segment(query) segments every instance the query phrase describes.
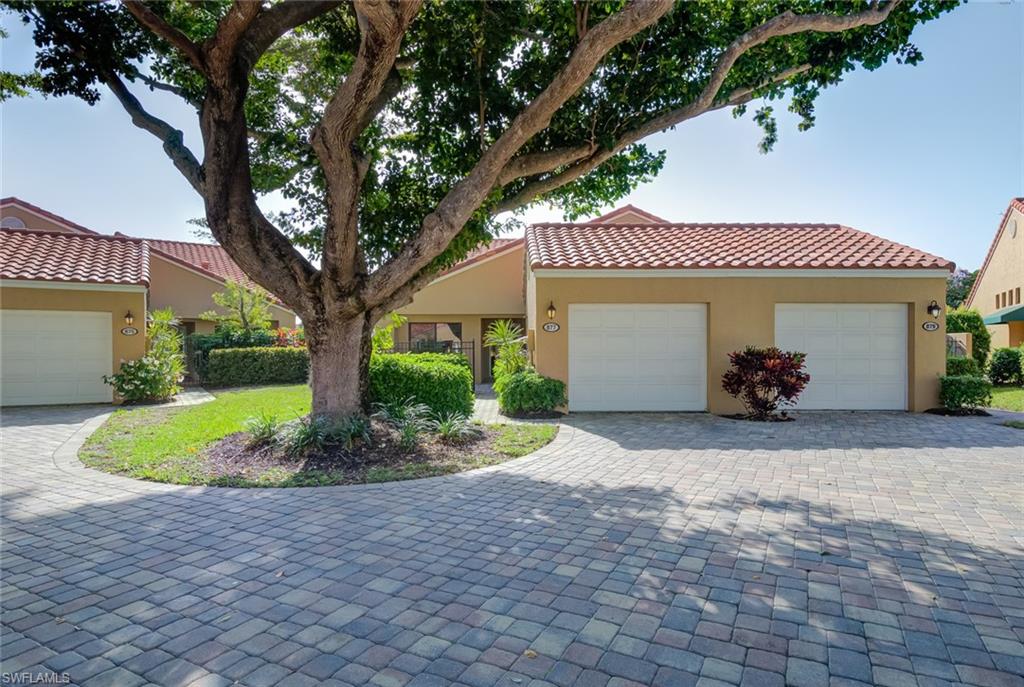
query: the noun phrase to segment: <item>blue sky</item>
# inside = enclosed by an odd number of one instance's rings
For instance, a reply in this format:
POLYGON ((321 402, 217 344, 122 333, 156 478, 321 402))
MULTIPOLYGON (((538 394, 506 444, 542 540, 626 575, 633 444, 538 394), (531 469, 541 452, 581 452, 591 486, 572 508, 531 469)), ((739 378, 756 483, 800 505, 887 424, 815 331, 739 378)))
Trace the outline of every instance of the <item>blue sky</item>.
MULTIPOLYGON (((1024 3, 978 3, 962 7, 917 30, 914 39, 926 56, 917 68, 891 63, 874 72, 858 72, 822 95, 817 104, 817 125, 807 133, 797 132, 795 117, 780 112, 780 141, 768 156, 757 152, 760 131, 750 119, 734 120, 728 111, 707 115, 649 140, 651 147, 669 151, 663 174, 624 200, 674 221, 782 221, 839 222, 942 255, 967 268, 978 268, 1009 199, 1024 193, 1024 3)), ((118 105, 109 97, 93 108, 72 98, 31 98, 2 105, 2 196, 15 195, 97 230, 188 240, 192 231, 186 220, 203 215, 202 202, 163 155, 155 138, 134 128, 118 105)), ((28 32, 6 15, 2 21, 12 36, 2 43, 4 69, 30 68, 34 52, 28 32)), ((195 116, 164 94, 144 94, 148 105, 186 131, 186 139, 198 148, 195 116)), ((528 221, 560 220, 558 211, 542 207, 529 210, 528 221)), ((281 203, 271 198, 262 205, 277 210, 281 203)))

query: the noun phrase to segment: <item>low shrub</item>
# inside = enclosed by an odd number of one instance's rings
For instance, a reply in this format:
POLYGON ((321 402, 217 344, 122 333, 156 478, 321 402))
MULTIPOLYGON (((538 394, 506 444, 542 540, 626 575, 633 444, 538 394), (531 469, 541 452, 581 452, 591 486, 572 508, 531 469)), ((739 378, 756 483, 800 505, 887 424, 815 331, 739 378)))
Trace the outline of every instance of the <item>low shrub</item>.
POLYGON ((471 370, 471 366, 469 358, 463 354, 455 353, 428 352, 422 353, 415 353, 416 359, 421 362, 438 362, 456 365, 457 366, 463 366, 471 370))
POLYGON ((272 330, 256 330, 248 331, 225 328, 221 328, 211 334, 193 334, 189 336, 189 342, 193 351, 195 372, 201 380, 207 381, 208 363, 210 352, 218 349, 241 348, 268 347, 278 345, 278 335, 272 330))
POLYGON ((567 402, 565 388, 563 381, 539 375, 535 370, 528 369, 505 375, 497 395, 500 408, 502 412, 510 415, 552 412, 567 402))
POLYGON ((432 421, 430 429, 437 434, 442 441, 454 444, 462 443, 481 436, 482 430, 477 426, 473 424, 469 417, 460 413, 454 412, 444 414, 432 421))
POLYGON ((741 351, 728 354, 732 367, 723 375, 722 387, 726 392, 740 400, 746 409, 749 417, 753 419, 764 420, 770 418, 781 405, 794 404, 810 380, 810 376, 804 370, 805 354, 796 352, 786 352, 774 347, 762 348, 748 347, 741 351))
POLYGON ((940 401, 945 409, 956 411, 969 411, 990 405, 992 398, 992 384, 986 377, 963 375, 949 375, 940 377, 940 401))
POLYGON ((1020 348, 1000 348, 993 351, 989 366, 988 375, 991 381, 996 384, 1021 384, 1024 380, 1024 372, 1022 372, 1022 352, 1020 348))
POLYGON ((364 418, 354 416, 335 421, 325 417, 309 415, 285 425, 280 440, 285 452, 292 457, 299 457, 322 451, 329 446, 342 446, 348 450, 358 441, 369 441, 370 427, 364 418))
POLYGON ((957 356, 948 356, 946 364, 946 374, 954 376, 981 376, 982 372, 976 361, 972 358, 957 356))
POLYGON ((308 381, 309 357, 307 350, 303 348, 231 348, 210 350, 205 379, 208 384, 215 386, 230 386, 285 383, 302 383, 308 381))
POLYGON ((988 358, 991 345, 991 336, 978 310, 958 308, 947 312, 946 321, 946 333, 960 333, 964 332, 972 334, 972 355, 980 367, 984 367, 988 358))
POLYGON ((250 448, 268 445, 273 443, 277 440, 279 431, 282 425, 281 421, 273 414, 263 411, 258 415, 248 418, 245 422, 246 431, 249 434, 247 443, 250 448))
POLYGON ((150 312, 147 323, 147 354, 140 359, 123 362, 117 374, 103 377, 104 382, 112 387, 125 402, 165 401, 180 392, 185 369, 184 357, 181 353, 182 343, 181 336, 177 329, 178 321, 170 308, 150 312))
POLYGON ((377 404, 378 411, 374 416, 390 425, 399 432, 399 446, 407 451, 414 450, 421 434, 433 428, 430 408, 425 404, 417 402, 411 397, 399 403, 383 404, 377 404))
POLYGON ((467 363, 448 361, 452 356, 437 354, 396 353, 375 355, 371 357, 369 373, 369 390, 371 401, 389 407, 400 405, 411 399, 413 403, 426 405, 435 416, 455 412, 469 416, 473 412, 474 399, 473 375, 467 363), (444 360, 437 357, 443 355, 444 360))

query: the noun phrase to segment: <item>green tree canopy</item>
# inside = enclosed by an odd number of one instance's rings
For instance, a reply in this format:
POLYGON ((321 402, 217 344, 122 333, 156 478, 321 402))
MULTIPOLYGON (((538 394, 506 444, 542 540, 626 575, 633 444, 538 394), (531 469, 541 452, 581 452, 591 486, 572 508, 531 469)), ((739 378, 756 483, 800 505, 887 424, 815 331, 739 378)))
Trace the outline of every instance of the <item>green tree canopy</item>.
POLYGON ((315 412, 352 409, 364 388, 372 324, 406 302, 432 275, 501 231, 523 208, 538 202, 552 203, 573 219, 618 200, 660 171, 666 155, 643 144, 646 137, 711 111, 758 103, 752 118, 764 129, 763 150, 769 150, 778 137, 773 108, 782 103, 801 116, 801 130, 813 125, 816 96, 858 67, 874 69, 890 60, 914 64, 923 57, 910 40, 913 29, 956 5, 945 0, 752 0, 748 1, 580 0, 346 2, 321 0, 169 2, 18 2, 3 3, 32 26, 37 47, 36 74, 17 81, 6 93, 36 87, 48 95, 73 95, 93 104, 108 91, 124 106, 134 124, 154 134, 173 163, 204 198, 210 231, 247 273, 303 317, 311 353, 315 412), (201 153, 174 124, 147 110, 136 94, 142 87, 170 91, 196 107, 203 137, 201 153), (263 215, 255 199, 274 190, 295 201, 294 209, 275 218, 263 215), (339 386, 318 387, 328 376, 346 380, 339 386), (342 369, 354 357, 359 370, 342 369))
POLYGON ((260 330, 268 330, 271 324, 270 299, 265 291, 258 287, 249 287, 233 280, 228 280, 225 285, 225 290, 212 294, 213 301, 221 310, 211 310, 200 314, 200 318, 216 322, 219 328, 248 333, 260 330))

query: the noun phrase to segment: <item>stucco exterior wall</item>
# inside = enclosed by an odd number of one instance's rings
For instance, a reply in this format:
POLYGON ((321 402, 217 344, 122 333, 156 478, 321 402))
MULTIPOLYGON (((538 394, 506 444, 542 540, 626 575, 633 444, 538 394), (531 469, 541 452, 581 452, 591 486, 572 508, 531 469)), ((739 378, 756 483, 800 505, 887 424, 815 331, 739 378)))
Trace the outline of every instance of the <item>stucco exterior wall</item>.
MULTIPOLYGON (((197 273, 155 254, 150 254, 150 310, 170 307, 179 318, 187 320, 197 320, 196 332, 207 333, 213 331, 213 323, 198 320, 200 313, 216 309, 212 295, 225 289, 222 283, 197 273)), ((278 321, 280 327, 295 328, 296 315, 279 307, 271 306, 271 319, 278 321)))
MULTIPOLYGON (((411 322, 459 322, 462 327, 462 341, 474 341, 474 374, 478 382, 484 378, 484 359, 482 321, 490 319, 515 319, 525 317, 525 255, 523 246, 519 245, 490 259, 469 266, 463 270, 440 278, 417 293, 411 303, 398 311, 411 322)), ((395 334, 395 342, 408 343, 408 327, 401 327, 395 334)))
POLYGON ((82 233, 66 226, 55 222, 22 208, 8 205, 10 206, 0 207, 0 219, 7 217, 16 217, 24 223, 25 228, 46 231, 65 233, 82 233))
MULTIPOLYGON (((984 317, 998 309, 996 299, 998 294, 1009 291, 1015 296, 1019 288, 1024 298, 1024 214, 1012 206, 1007 216, 1005 223, 1000 227, 995 246, 967 306, 977 309, 984 317), (1013 223, 1016 222, 1016 237, 1013 231, 1013 223)), ((992 337, 992 349, 1010 346, 1018 346, 1024 343, 1024 323, 1012 323, 1008 325, 997 325, 988 327, 992 337)), ((1016 304, 1010 301, 1005 307, 1016 304)))
POLYGON ((938 405, 938 378, 945 366, 944 315, 940 316, 940 330, 926 333, 920 325, 930 319, 925 310, 932 300, 944 302, 945 278, 734 278, 654 277, 634 278, 548 277, 537 275, 535 309, 530 322, 547 322, 545 311, 549 302, 553 302, 557 311, 556 321, 562 325, 558 332, 533 331, 535 365, 540 373, 568 382, 568 337, 572 323, 568 321, 569 303, 705 303, 708 307, 708 410, 713 413, 732 413, 741 411, 740 403, 721 390, 721 377, 728 368, 728 353, 748 345, 767 346, 774 344, 775 304, 780 303, 908 303, 908 409, 919 412, 938 405))
POLYGON ((16 310, 42 310, 104 312, 112 313, 112 371, 118 372, 122 360, 134 360, 145 355, 145 326, 146 296, 143 291, 111 291, 47 288, 3 287, 0 291, 0 308, 16 310), (140 332, 133 336, 126 336, 120 332, 125 325, 124 316, 129 310, 134 316, 134 326, 140 332))
POLYGON ((524 290, 524 250, 521 244, 495 257, 472 265, 461 271, 439 278, 418 292, 411 303, 398 311, 404 315, 446 313, 450 315, 465 314, 485 315, 496 312, 502 314, 516 313, 519 318, 525 313, 524 290))

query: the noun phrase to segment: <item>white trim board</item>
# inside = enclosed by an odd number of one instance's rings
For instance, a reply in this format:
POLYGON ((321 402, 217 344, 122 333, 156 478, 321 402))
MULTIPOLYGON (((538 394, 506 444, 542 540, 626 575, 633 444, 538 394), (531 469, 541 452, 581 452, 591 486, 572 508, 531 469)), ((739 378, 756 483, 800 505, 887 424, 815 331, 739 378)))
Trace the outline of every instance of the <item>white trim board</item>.
POLYGON ((538 278, 936 278, 947 279, 950 273, 944 269, 747 269, 718 269, 712 268, 676 269, 637 269, 591 268, 565 269, 537 268, 532 270, 538 278))
POLYGON ((64 290, 93 291, 136 292, 146 293, 148 287, 141 285, 95 283, 87 282, 65 282, 34 280, 21 280, 5 279, 0 281, 0 288, 30 288, 64 290))

